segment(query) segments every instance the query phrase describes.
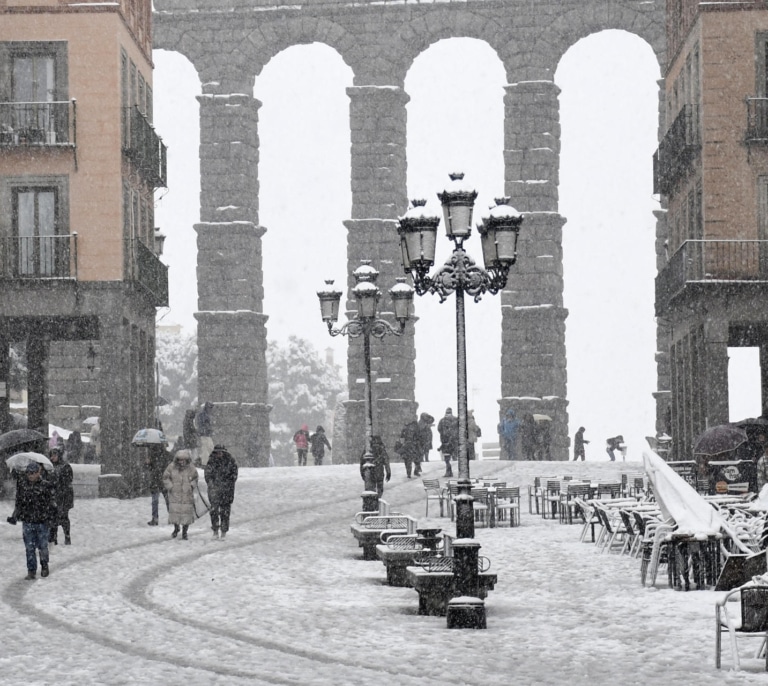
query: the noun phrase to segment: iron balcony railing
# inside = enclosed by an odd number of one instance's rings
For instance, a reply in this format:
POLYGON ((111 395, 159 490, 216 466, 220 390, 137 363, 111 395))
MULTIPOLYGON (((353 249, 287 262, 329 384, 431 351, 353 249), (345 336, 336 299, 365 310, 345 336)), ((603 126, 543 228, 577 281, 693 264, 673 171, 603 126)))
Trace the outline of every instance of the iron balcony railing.
POLYGON ((699 153, 701 146, 699 119, 699 107, 694 105, 685 105, 667 132, 653 157, 654 187, 654 193, 668 195, 673 189, 678 180, 691 170, 694 161, 699 153))
POLYGON ((64 278, 77 279, 78 266, 77 233, 50 236, 40 236, 0 238, 0 279, 51 279, 64 278))
POLYGON ((0 102, 0 146, 74 146, 76 142, 76 101, 72 100, 59 102, 0 102))
POLYGON ((748 143, 757 143, 768 144, 768 98, 757 98, 751 97, 746 99, 747 111, 747 128, 744 140, 748 143))
POLYGON ((656 303, 666 305, 690 283, 717 283, 768 282, 768 241, 754 240, 688 240, 682 244, 656 278, 656 303))
POLYGON ((169 302, 168 279, 168 267, 146 246, 139 239, 127 240, 127 270, 128 278, 144 290, 152 300, 155 307, 167 307, 169 302))
POLYGON ((166 187, 167 179, 167 148, 145 116, 141 112, 137 106, 124 108, 123 152, 131 159, 147 182, 154 187, 166 187))

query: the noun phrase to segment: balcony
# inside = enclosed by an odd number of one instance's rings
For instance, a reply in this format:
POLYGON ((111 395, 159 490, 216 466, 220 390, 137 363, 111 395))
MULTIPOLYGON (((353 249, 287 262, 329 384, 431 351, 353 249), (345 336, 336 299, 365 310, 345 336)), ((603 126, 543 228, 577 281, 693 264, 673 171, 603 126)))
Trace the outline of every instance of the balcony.
POLYGON ((65 146, 74 147, 76 143, 76 103, 74 99, 70 102, 0 102, 0 147, 53 146, 65 146))
POLYGON ((155 307, 167 307, 169 302, 168 285, 168 267, 160 261, 158 257, 138 239, 127 240, 128 272, 128 278, 139 286, 151 299, 155 307))
POLYGON ((692 169, 693 163, 699 153, 701 146, 699 119, 699 107, 692 105, 685 105, 667 132, 653 158, 654 194, 660 194, 669 195, 679 180, 692 169))
POLYGON ((123 152, 137 167, 140 174, 153 188, 166 187, 167 177, 167 148, 146 118, 136 106, 124 108, 124 123, 123 152))
POLYGON ((746 98, 747 112, 747 128, 745 136, 745 142, 749 144, 768 144, 768 98, 746 98))
POLYGON ((674 298, 680 295, 685 288, 695 284, 729 285, 749 283, 768 283, 768 241, 750 240, 687 240, 675 253, 664 268, 656 277, 655 286, 657 315, 661 314, 674 298))
POLYGON ((0 238, 0 279, 27 279, 31 280, 48 279, 77 279, 77 233, 63 235, 24 237, 0 238))

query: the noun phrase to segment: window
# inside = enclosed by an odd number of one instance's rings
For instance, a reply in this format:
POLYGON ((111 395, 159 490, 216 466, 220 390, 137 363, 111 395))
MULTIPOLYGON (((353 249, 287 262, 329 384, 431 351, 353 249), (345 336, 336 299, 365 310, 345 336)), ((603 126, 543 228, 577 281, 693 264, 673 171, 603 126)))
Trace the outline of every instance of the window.
MULTIPOLYGON (((57 200, 57 190, 53 187, 36 187, 34 188, 15 188, 13 195, 13 215, 14 233, 17 240, 17 267, 19 276, 52 276, 61 275, 61 263, 68 246, 66 242, 58 241, 57 200)), ((66 261, 68 268, 68 257, 66 261)))

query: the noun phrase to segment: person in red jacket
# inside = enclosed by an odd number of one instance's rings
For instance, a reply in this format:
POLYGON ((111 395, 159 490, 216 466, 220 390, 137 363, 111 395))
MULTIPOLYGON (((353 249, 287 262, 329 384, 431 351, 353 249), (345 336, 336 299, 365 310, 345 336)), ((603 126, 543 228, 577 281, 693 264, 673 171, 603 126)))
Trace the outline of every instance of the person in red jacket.
POLYGON ((307 424, 302 424, 301 428, 294 434, 293 439, 296 446, 299 466, 306 466, 307 462, 307 455, 309 444, 309 440, 310 436, 307 424))

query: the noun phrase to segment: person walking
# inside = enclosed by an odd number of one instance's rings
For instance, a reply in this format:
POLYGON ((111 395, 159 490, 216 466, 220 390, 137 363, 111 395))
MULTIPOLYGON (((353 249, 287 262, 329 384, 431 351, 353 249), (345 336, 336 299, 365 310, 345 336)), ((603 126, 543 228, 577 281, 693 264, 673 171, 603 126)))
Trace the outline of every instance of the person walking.
POLYGON ((310 436, 307 424, 302 424, 300 429, 296 431, 293 437, 293 440, 296 446, 297 454, 298 466, 306 466, 308 449, 310 436))
POLYGON ((458 418, 452 414, 452 409, 448 407, 443 418, 438 422, 437 429, 441 442, 439 449, 442 455, 446 465, 446 471, 443 477, 453 477, 451 459, 458 459, 459 429, 459 425, 458 418))
POLYGON ((419 420, 420 441, 422 450, 422 455, 421 462, 429 462, 429 453, 433 446, 433 438, 432 427, 434 424, 434 417, 427 413, 421 413, 419 420))
POLYGON ((520 422, 516 419, 516 414, 513 408, 508 408, 502 421, 498 424, 497 429, 500 439, 500 455, 501 459, 510 460, 516 460, 516 455, 515 446, 520 422))
POLYGON ((206 465, 214 446, 213 440, 214 430, 214 422, 213 417, 214 405, 212 402, 206 401, 196 417, 196 427, 199 439, 199 451, 198 458, 199 462, 202 466, 206 465))
POLYGON ((33 581, 36 577, 38 551, 42 577, 48 577, 49 573, 49 522, 56 517, 56 506, 54 496, 54 487, 51 481, 43 479, 41 465, 31 461, 26 467, 23 476, 17 480, 17 489, 13 514, 7 518, 8 523, 14 525, 19 521, 23 522, 22 531, 26 556, 27 574, 25 579, 33 581))
POLYGON ((188 409, 185 413, 182 425, 182 434, 183 446, 179 446, 189 450, 193 464, 198 464, 199 456, 199 438, 197 428, 195 423, 196 419, 196 413, 194 409, 188 409))
POLYGON ((70 436, 66 440, 66 461, 71 464, 78 464, 83 462, 84 452, 84 444, 80 432, 75 430, 71 432, 70 436))
POLYGON ((73 478, 73 471, 71 466, 64 458, 62 449, 58 446, 49 450, 49 458, 53 466, 53 470, 50 474, 50 480, 54 488, 54 497, 56 508, 56 515, 50 522, 48 542, 58 545, 57 534, 60 525, 65 535, 64 541, 65 545, 71 545, 71 529, 68 511, 73 507, 74 501, 73 478))
POLYGON ((151 497, 151 519, 146 523, 150 526, 157 526, 159 523, 159 498, 161 492, 166 502, 166 508, 169 509, 168 497, 164 487, 163 479, 164 473, 171 460, 171 456, 166 449, 164 444, 152 444, 148 446, 145 461, 145 466, 148 471, 149 490, 151 497))
POLYGON ((585 461, 585 445, 590 442, 584 438, 585 427, 581 426, 577 431, 574 438, 574 461, 581 459, 581 461, 585 461))
POLYGON ((313 456, 315 465, 322 465, 325 452, 326 445, 330 451, 332 449, 328 440, 323 427, 318 425, 315 433, 310 436, 310 451, 313 456))
MULTIPOLYGON (((388 483, 391 478, 391 472, 388 454, 384 444, 380 436, 371 436, 371 449, 373 457, 373 478, 377 494, 380 498, 383 493, 385 479, 388 483)), ((360 472, 363 479, 365 482, 365 472, 364 468, 365 460, 365 449, 360 457, 360 472)))
POLYGON ((215 445, 204 471, 204 476, 208 489, 208 495, 210 503, 210 518, 214 538, 224 539, 229 528, 231 509, 234 498, 235 486, 238 476, 238 467, 235 460, 224 445, 215 445))
MULTIPOLYGON (((615 450, 622 450, 623 446, 625 450, 623 435, 617 435, 619 436, 608 438, 606 441, 606 451, 609 457, 610 461, 615 461, 615 450)), ((622 455, 625 455, 625 452, 622 452, 622 455)))
POLYGON ((480 438, 482 434, 480 427, 478 426, 474 417, 474 410, 469 410, 467 420, 467 444, 468 460, 475 460, 476 458, 475 444, 478 438, 480 438))
POLYGON ((415 476, 421 475, 421 464, 422 450, 421 435, 418 421, 414 420, 405 424, 400 434, 400 441, 396 447, 397 451, 402 457, 405 467, 407 478, 411 478, 412 470, 415 476))
POLYGON ((169 523, 174 525, 172 537, 177 538, 181 526, 182 540, 188 540, 188 527, 195 521, 194 498, 193 491, 198 479, 197 469, 191 464, 191 455, 188 449, 184 449, 177 452, 173 460, 166 468, 163 474, 163 485, 168 495, 169 505, 169 523))

